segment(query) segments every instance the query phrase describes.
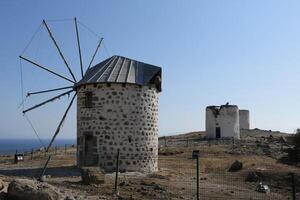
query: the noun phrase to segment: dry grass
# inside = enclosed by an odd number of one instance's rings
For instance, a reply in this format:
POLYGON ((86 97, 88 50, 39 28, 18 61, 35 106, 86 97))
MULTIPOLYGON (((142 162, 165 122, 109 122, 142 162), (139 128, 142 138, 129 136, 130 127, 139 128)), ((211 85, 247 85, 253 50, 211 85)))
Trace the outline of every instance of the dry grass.
MULTIPOLYGON (((196 160, 191 159, 193 150, 200 150, 200 191, 202 199, 288 199, 291 195, 290 191, 291 187, 288 173, 292 172, 296 173, 296 177, 300 178, 300 169, 296 167, 283 164, 277 160, 266 155, 236 155, 227 153, 233 144, 219 144, 204 142, 200 142, 192 147, 185 147, 185 145, 162 148, 160 148, 159 161, 159 171, 152 174, 122 174, 118 183, 123 183, 119 187, 120 196, 124 199, 195 199, 196 189, 196 160), (263 174, 263 181, 271 187, 271 194, 267 195, 254 191, 258 183, 253 183, 245 182, 245 178, 250 171, 256 171, 263 174), (228 172, 228 169, 235 160, 243 161, 243 170, 236 172, 228 172)), ((63 189, 73 192, 74 194, 90 196, 95 195, 102 195, 104 199, 111 199, 114 185, 114 174, 107 175, 106 183, 102 185, 83 185, 80 180, 80 175, 75 167, 76 161, 75 148, 68 150, 68 155, 61 151, 54 155, 50 163, 48 172, 52 175, 49 182, 63 189)), ((26 156, 26 161, 18 164, 12 164, 13 157, 0 157, 0 174, 3 175, 1 179, 8 181, 15 177, 31 177, 34 173, 29 169, 41 168, 45 162, 47 157, 42 153, 36 153, 34 160, 30 160, 30 155, 26 156)), ((187 137, 197 137, 200 133, 193 133, 187 137)))

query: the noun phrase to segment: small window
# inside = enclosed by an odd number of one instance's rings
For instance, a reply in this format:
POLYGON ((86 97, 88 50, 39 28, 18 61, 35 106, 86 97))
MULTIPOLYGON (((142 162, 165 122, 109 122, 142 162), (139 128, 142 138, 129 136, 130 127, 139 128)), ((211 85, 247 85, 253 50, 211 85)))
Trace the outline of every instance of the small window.
POLYGON ((91 92, 86 92, 85 95, 85 107, 88 108, 92 108, 93 104, 92 99, 93 101, 93 93, 91 92))

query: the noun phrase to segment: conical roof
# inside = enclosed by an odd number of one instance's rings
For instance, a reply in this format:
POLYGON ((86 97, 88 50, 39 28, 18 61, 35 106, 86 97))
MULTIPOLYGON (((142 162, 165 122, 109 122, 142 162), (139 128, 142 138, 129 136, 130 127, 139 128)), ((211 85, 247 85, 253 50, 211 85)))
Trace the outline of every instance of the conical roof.
POLYGON ((148 85, 155 84, 158 90, 161 91, 161 69, 160 67, 138 61, 121 56, 115 55, 90 68, 86 73, 82 79, 75 85, 77 86, 85 84, 98 83, 129 83, 136 84, 144 86, 148 85), (159 79, 159 81, 156 80, 159 79))

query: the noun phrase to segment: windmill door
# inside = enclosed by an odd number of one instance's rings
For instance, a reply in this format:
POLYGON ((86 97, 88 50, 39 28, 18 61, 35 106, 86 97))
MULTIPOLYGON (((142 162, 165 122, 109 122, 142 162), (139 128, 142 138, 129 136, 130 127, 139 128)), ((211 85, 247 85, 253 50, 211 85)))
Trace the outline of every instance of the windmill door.
POLYGON ((87 135, 85 136, 84 157, 84 166, 96 166, 98 163, 97 146, 97 138, 91 135, 87 135))
POLYGON ((216 138, 221 138, 221 128, 220 127, 216 127, 216 138))

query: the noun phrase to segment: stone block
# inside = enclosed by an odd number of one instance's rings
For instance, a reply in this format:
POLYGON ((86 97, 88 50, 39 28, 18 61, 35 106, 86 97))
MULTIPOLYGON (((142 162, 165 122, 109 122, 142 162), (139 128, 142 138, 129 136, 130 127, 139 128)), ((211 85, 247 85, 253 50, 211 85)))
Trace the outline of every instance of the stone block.
POLYGON ((98 167, 83 167, 81 168, 81 172, 82 182, 85 184, 103 184, 105 181, 105 174, 103 170, 98 167))

